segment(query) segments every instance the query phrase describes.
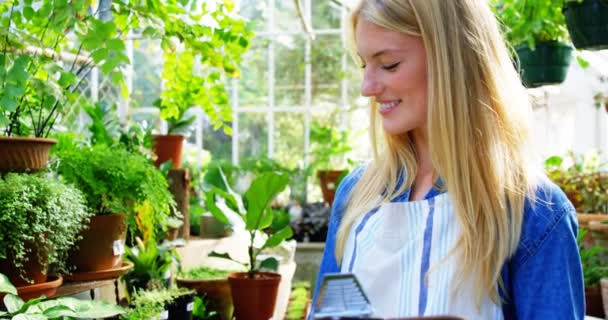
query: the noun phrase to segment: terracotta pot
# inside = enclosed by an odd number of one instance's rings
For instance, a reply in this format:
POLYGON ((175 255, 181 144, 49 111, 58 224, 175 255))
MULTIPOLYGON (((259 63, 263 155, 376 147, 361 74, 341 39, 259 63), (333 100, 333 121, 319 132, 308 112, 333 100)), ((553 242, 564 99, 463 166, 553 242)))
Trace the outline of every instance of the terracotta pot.
POLYGON ((222 320, 232 320, 233 304, 230 287, 227 279, 185 279, 177 278, 176 281, 178 286, 188 288, 196 291, 198 295, 204 295, 208 302, 207 306, 209 310, 218 312, 222 320))
POLYGON ((348 172, 344 170, 317 170, 317 175, 320 180, 321 187, 323 195, 324 201, 331 206, 333 202, 335 195, 336 190, 338 186, 340 177, 348 172))
POLYGON ((603 306, 602 299, 602 295, 599 283, 598 285, 587 287, 585 289, 586 315, 597 317, 604 319, 605 316, 603 306))
POLYGON ((100 215, 92 218, 88 229, 83 230, 81 234, 83 238, 75 247, 68 260, 69 265, 76 267, 76 272, 90 272, 108 270, 117 267, 121 264, 127 230, 126 221, 126 216, 122 214, 112 214, 108 215, 100 215), (121 251, 120 245, 123 246, 121 251))
MULTIPOLYGON (((599 246, 603 248, 608 248, 608 224, 604 223, 601 221, 591 221, 589 224, 589 230, 592 236, 594 244, 599 246)), ((604 221, 608 221, 608 218, 604 221)))
POLYGON ((603 304, 604 312, 607 316, 608 314, 608 278, 605 278, 601 279, 601 291, 603 304))
POLYGON ((49 276, 48 281, 38 284, 17 287, 17 291, 19 296, 25 301, 35 298, 37 298, 43 295, 48 298, 53 297, 58 289, 63 283, 63 278, 60 276, 49 276))
POLYGON ((177 239, 179 230, 178 228, 168 228, 167 230, 165 239, 169 241, 174 241, 177 239))
POLYGON ((265 272, 258 272, 254 278, 248 278, 248 273, 233 273, 229 275, 228 280, 230 286, 234 307, 234 313, 236 320, 252 320, 271 319, 273 316, 279 286, 281 279, 281 275, 277 273, 265 272))
POLYGON ((163 163, 169 160, 173 162, 172 168, 176 169, 181 167, 182 151, 184 139, 184 136, 180 135, 154 135, 154 144, 153 149, 157 157, 154 163, 157 168, 163 163))
POLYGON ((50 148, 58 142, 54 139, 38 138, 0 137, 0 173, 13 172, 33 172, 45 167, 47 164, 50 148))
POLYGON ((42 254, 42 263, 41 263, 37 249, 39 246, 27 242, 25 245, 26 250, 29 250, 29 254, 27 254, 27 261, 23 263, 23 268, 19 269, 15 267, 14 263, 10 259, 0 260, 0 272, 6 275, 15 287, 26 286, 33 284, 39 284, 47 282, 47 274, 48 266, 46 254, 42 254))

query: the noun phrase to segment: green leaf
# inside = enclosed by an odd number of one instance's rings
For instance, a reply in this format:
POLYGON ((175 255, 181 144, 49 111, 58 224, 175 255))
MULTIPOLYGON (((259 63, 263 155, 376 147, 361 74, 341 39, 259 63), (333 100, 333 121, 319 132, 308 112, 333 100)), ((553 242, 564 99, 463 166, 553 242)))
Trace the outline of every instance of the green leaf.
POLYGON ((588 68, 590 64, 588 61, 581 56, 579 55, 577 55, 576 58, 577 61, 580 66, 584 69, 588 68))
MULTIPOLYGON (((5 127, 9 125, 10 121, 11 120, 2 113, 0 113, 0 127, 5 127)), ((2 257, 0 257, 0 258, 4 258, 2 257)), ((1 105, 1 101, 0 103, 1 105)))
POLYGON ((123 40, 119 39, 112 39, 107 41, 106 45, 108 49, 118 51, 124 51, 126 48, 123 40))
POLYGON ((212 214, 216 218, 221 222, 225 224, 229 224, 230 223, 226 216, 223 212, 216 204, 216 195, 218 195, 225 199, 228 206, 232 208, 236 208, 237 204, 235 198, 231 194, 216 187, 211 190, 205 193, 205 203, 208 209, 212 214))
POLYGON ((45 316, 40 314, 18 314, 11 319, 14 320, 47 320, 49 319, 45 316))
POLYGON ((31 20, 35 13, 32 7, 30 6, 25 6, 23 10, 23 15, 27 20, 31 20))
POLYGON ((63 297, 58 299, 44 301, 38 305, 44 311, 44 315, 50 318, 70 317, 89 318, 104 318, 119 315, 125 313, 125 310, 120 306, 102 301, 88 300, 81 300, 69 297, 63 297))
POLYGON ((269 257, 261 262, 258 269, 261 270, 266 270, 274 272, 278 271, 279 263, 277 259, 273 257, 269 257))
POLYGON ((290 218, 289 214, 281 210, 272 210, 273 214, 272 225, 271 223, 271 228, 273 232, 278 232, 278 231, 283 229, 290 224, 290 218))
POLYGON ((19 310, 24 304, 24 302, 19 296, 11 294, 7 294, 4 298, 4 304, 7 309, 8 313, 13 313, 19 310))
POLYGON ((238 263, 242 265, 246 265, 241 262, 232 258, 228 253, 219 253, 215 251, 213 251, 207 255, 209 256, 207 257, 213 257, 225 259, 233 261, 238 263))
POLYGON ((9 293, 15 295, 17 295, 17 291, 15 287, 13 286, 8 278, 8 277, 1 273, 0 274, 0 292, 3 293, 9 293))
POLYGON ((120 72, 113 72, 111 76, 112 83, 116 85, 118 85, 124 82, 124 77, 122 73, 120 72))
POLYGON ((98 63, 105 59, 109 56, 109 52, 108 49, 104 48, 100 48, 96 50, 91 54, 91 58, 97 63, 98 63))
POLYGON ((66 88, 73 84, 77 83, 77 79, 76 75, 70 72, 62 72, 60 78, 58 82, 63 88, 66 88))
POLYGON ((293 236, 293 232, 291 228, 291 227, 288 226, 275 233, 271 236, 268 238, 263 247, 264 248, 271 248, 275 247, 285 240, 293 236))
POLYGON ((247 206, 246 229, 249 230, 260 230, 261 223, 265 215, 270 214, 272 217, 272 212, 268 212, 267 209, 273 199, 286 187, 289 182, 289 176, 286 174, 278 172, 265 172, 256 178, 251 184, 245 195, 247 206))

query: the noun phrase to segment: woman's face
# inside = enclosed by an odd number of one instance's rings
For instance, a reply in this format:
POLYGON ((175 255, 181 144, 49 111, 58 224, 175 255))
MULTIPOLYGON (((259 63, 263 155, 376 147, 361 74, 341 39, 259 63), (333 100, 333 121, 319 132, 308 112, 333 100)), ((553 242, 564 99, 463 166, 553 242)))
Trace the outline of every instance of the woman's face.
POLYGON ((388 30, 363 19, 359 19, 355 31, 358 54, 362 57, 364 73, 361 91, 363 96, 375 98, 385 131, 390 134, 400 134, 412 131, 426 126, 427 104, 427 84, 426 53, 421 37, 413 36, 407 34, 388 30))

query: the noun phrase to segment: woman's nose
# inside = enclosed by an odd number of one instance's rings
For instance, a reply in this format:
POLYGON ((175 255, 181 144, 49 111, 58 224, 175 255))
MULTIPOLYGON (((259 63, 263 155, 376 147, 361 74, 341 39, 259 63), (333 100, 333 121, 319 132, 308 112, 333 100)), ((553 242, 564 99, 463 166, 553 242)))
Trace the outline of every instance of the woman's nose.
POLYGON ((376 77, 371 74, 370 73, 370 72, 365 71, 363 76, 363 80, 361 86, 361 92, 362 96, 369 97, 375 96, 379 94, 381 92, 382 88, 381 84, 376 77))

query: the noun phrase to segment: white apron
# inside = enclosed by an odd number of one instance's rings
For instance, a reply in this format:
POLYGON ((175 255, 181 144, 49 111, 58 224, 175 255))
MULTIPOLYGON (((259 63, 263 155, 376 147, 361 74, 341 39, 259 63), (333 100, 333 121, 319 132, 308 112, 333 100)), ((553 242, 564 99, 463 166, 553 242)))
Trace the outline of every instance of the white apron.
POLYGON ((491 301, 487 295, 483 298, 481 308, 477 310, 472 286, 464 287, 452 295, 450 285, 456 269, 457 260, 455 254, 437 268, 432 268, 442 260, 455 245, 460 233, 460 227, 453 212, 453 207, 446 192, 427 200, 383 204, 379 209, 368 212, 354 223, 349 234, 341 267, 341 272, 351 272, 356 275, 369 299, 377 317, 405 317, 439 315, 459 316, 465 319, 503 319, 502 308, 491 301), (427 282, 424 278, 429 270, 427 282))

